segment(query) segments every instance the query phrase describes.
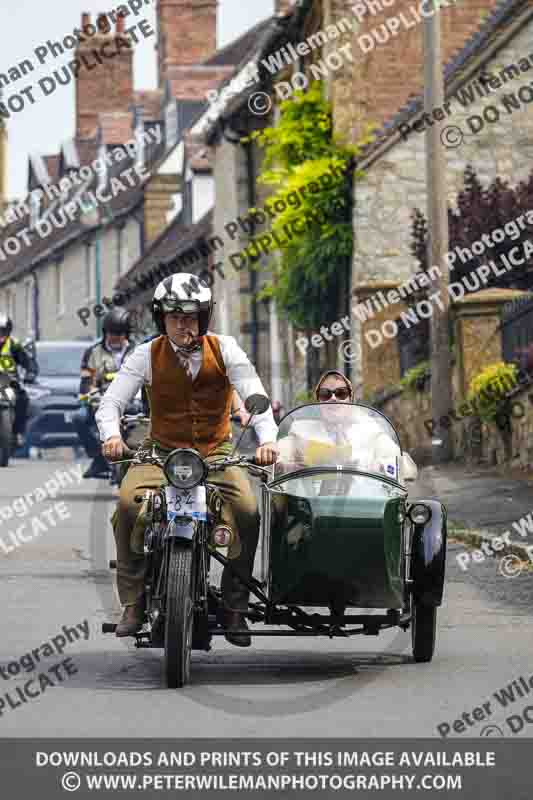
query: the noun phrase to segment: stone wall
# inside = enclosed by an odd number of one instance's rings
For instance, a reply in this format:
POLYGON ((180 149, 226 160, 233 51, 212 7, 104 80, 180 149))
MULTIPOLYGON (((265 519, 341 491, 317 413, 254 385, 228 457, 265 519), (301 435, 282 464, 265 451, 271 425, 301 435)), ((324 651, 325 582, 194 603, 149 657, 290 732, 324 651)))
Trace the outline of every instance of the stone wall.
MULTIPOLYGON (((533 465, 533 406, 531 402, 525 402, 527 396, 522 401, 526 414, 524 419, 512 420, 512 436, 504 431, 500 431, 495 424, 483 423, 475 416, 468 416, 456 421, 450 419, 454 459, 473 465, 479 464, 488 466, 505 465, 527 469, 533 465), (528 442, 528 455, 524 456, 524 442, 528 442)), ((419 466, 431 463, 433 454, 438 445, 432 443, 431 424, 431 397, 428 383, 423 391, 396 390, 376 405, 392 422, 398 431, 403 448, 409 452, 419 466)), ((455 409, 459 408, 461 402, 456 370, 454 371, 453 390, 453 404, 455 409)))
MULTIPOLYGON (((423 133, 411 132, 405 140, 400 140, 383 153, 378 159, 366 165, 366 179, 356 182, 354 190, 354 238, 353 285, 374 281, 407 281, 418 268, 418 263, 410 252, 412 211, 417 208, 426 213, 425 154, 425 138, 423 133)), ((529 71, 525 71, 482 99, 475 90, 473 102, 464 107, 455 96, 449 97, 450 113, 446 120, 447 125, 458 128, 463 138, 460 146, 447 149, 446 182, 448 203, 454 206, 463 187, 463 176, 467 165, 471 165, 482 182, 487 185, 497 177, 515 186, 521 181, 526 181, 532 170, 532 156, 533 105, 522 102, 519 109, 510 114, 505 111, 502 98, 523 88, 531 93, 530 80, 533 75, 533 60, 529 71), (480 132, 474 136, 466 120, 472 116, 482 117, 485 108, 492 105, 501 110, 501 119, 495 124, 486 123, 480 132)), ((522 63, 525 69, 533 28, 530 21, 483 67, 488 72, 499 76, 507 65, 522 63)), ((362 352, 355 352, 354 371, 359 381, 363 381, 362 366, 362 352)), ((360 322, 354 318, 352 322, 353 338, 359 343, 361 336, 360 322)), ((478 69, 461 88, 472 88, 478 69)), ((389 43, 380 49, 388 52, 389 43)), ((515 246, 509 238, 509 249, 515 246)))

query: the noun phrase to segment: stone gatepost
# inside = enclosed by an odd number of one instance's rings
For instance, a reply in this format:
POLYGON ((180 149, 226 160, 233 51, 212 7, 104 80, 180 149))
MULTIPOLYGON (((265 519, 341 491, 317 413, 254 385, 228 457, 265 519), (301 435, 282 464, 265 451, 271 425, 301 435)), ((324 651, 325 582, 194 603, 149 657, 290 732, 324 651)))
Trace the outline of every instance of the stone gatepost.
POLYGON ((502 333, 500 327, 502 309, 505 304, 527 294, 523 291, 508 289, 491 288, 479 291, 455 302, 453 306, 455 333, 455 343, 458 373, 458 389, 462 400, 466 397, 471 380, 489 364, 503 360, 502 347, 502 333))
POLYGON ((400 379, 400 364, 397 328, 394 321, 408 308, 396 290, 401 285, 400 281, 371 281, 357 284, 353 291, 355 296, 352 302, 352 329, 357 332, 360 345, 360 355, 359 376, 365 397, 385 388, 397 385, 400 379))

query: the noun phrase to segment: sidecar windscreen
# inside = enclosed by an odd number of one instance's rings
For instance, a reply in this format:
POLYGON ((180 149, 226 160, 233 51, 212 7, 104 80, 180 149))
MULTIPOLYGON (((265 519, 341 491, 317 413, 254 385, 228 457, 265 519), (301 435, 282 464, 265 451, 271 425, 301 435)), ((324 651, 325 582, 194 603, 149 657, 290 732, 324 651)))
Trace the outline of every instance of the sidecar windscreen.
POLYGON ((328 402, 300 407, 287 415, 280 424, 277 443, 279 454, 274 470, 275 479, 308 467, 323 467, 336 469, 350 467, 379 476, 386 476, 398 482, 401 454, 401 448, 398 436, 391 423, 380 413, 366 406, 355 404, 328 402))

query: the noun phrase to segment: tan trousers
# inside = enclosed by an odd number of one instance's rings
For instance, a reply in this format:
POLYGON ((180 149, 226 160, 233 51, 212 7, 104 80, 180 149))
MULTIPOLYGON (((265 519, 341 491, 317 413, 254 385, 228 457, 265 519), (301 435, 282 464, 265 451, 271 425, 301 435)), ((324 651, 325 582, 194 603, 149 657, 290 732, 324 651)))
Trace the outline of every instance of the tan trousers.
MULTIPOLYGON (((163 471, 155 465, 133 465, 128 471, 121 486, 114 531, 117 549, 117 583, 120 602, 125 606, 134 604, 144 595, 145 557, 130 550, 130 538, 141 504, 135 502, 134 497, 145 493, 142 487, 157 488, 167 483, 163 471)), ((246 469, 241 467, 232 467, 209 475, 208 482, 217 486, 224 501, 221 517, 224 522, 238 532, 241 545, 240 555, 231 562, 244 577, 251 577, 259 533, 259 516, 256 499, 251 487, 246 469)), ((225 608, 235 610, 247 610, 249 590, 226 567, 223 572, 221 586, 225 608)), ((205 460, 210 461, 229 454, 228 444, 223 444, 205 460)))

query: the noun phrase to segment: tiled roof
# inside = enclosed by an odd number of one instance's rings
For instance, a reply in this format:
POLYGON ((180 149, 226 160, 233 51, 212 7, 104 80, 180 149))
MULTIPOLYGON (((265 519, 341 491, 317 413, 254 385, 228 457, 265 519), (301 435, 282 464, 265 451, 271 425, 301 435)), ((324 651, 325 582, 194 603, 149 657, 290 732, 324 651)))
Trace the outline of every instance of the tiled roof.
MULTIPOLYGON (((282 43, 286 43, 289 33, 289 29, 298 27, 313 5, 314 0, 301 0, 284 15, 274 15, 255 26, 242 37, 245 41, 242 46, 234 50, 240 57, 232 74, 225 79, 218 87, 220 95, 224 94, 224 100, 216 103, 209 108, 198 122, 195 132, 196 136, 208 141, 220 118, 229 116, 241 108, 251 94, 257 90, 257 85, 246 85, 243 89, 238 78, 248 65, 254 63, 260 73, 267 81, 272 79, 265 68, 260 62, 263 57, 282 43)), ((218 53, 212 58, 217 59, 218 53)))
POLYGON ((236 66, 249 57, 256 47, 259 39, 268 28, 274 18, 273 16, 261 21, 225 47, 220 49, 210 58, 203 63, 207 66, 236 66))
MULTIPOLYGON (((79 207, 72 223, 68 221, 64 227, 54 227, 51 234, 42 239, 34 230, 31 234, 31 246, 23 245, 21 251, 16 255, 8 255, 6 261, 0 261, 0 285, 21 277, 42 262, 59 253, 66 247, 98 227, 97 225, 84 225, 80 220, 81 213, 79 207)), ((143 201, 143 188, 137 175, 133 171, 131 180, 135 182, 135 186, 130 188, 125 178, 121 182, 126 190, 118 192, 108 203, 100 204, 99 209, 116 218, 128 214, 143 201)), ((10 237, 30 226, 30 217, 26 217, 1 230, 0 247, 10 237)), ((118 178, 134 164, 129 156, 109 168, 109 186, 112 178, 118 178)), ((63 204, 67 204, 81 190, 81 186, 73 186, 63 204)), ((98 185, 99 176, 95 174, 86 190, 94 193, 98 185)), ((52 215, 61 213, 60 207, 57 205, 49 211, 52 215)), ((46 216, 46 208, 41 216, 46 216)), ((107 193, 112 194, 108 188, 107 193)))
MULTIPOLYGON (((460 79, 463 73, 466 73, 470 66, 490 45, 495 44, 504 37, 511 25, 516 23, 522 15, 524 25, 532 15, 533 11, 528 0, 500 0, 475 33, 468 39, 464 45, 444 66, 445 87, 448 88, 452 82, 460 79)), ((380 129, 374 131, 374 142, 364 151, 363 158, 365 162, 390 139, 395 135, 400 126, 424 110, 424 100, 423 95, 417 95, 410 98, 407 103, 383 122, 380 129)))
POLYGON ((140 303, 147 301, 151 296, 155 287, 161 278, 154 277, 151 285, 145 290, 139 289, 135 290, 134 278, 142 276, 146 278, 156 269, 163 265, 167 266, 167 273, 171 274, 173 263, 176 271, 189 271, 194 274, 199 274, 205 266, 200 258, 189 266, 183 267, 177 263, 179 258, 191 250, 195 250, 196 246, 212 234, 213 211, 209 211, 194 225, 186 226, 177 218, 153 241, 145 253, 118 282, 115 288, 122 291, 128 288, 136 295, 136 300, 140 303))

